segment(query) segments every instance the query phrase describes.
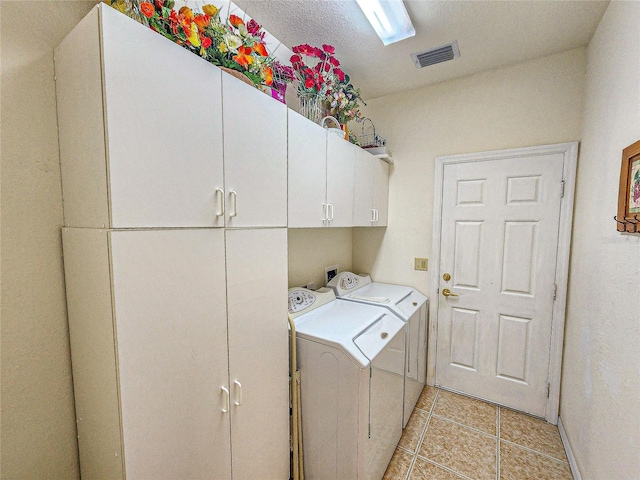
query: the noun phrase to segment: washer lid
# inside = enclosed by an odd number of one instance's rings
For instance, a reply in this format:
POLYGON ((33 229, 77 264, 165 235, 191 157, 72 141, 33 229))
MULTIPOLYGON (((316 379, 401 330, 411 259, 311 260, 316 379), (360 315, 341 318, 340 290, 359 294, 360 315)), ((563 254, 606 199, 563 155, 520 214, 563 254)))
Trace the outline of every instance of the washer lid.
MULTIPOLYGON (((388 310, 373 306, 354 302, 332 301, 299 315, 294 321, 298 338, 303 338, 327 345, 339 348, 345 352, 359 367, 364 368, 368 367, 370 363, 369 355, 375 356, 376 347, 369 348, 366 344, 368 340, 362 340, 366 354, 353 342, 374 323, 384 317, 392 317, 388 310)), ((389 340, 394 336, 389 332, 389 340)))
MULTIPOLYGON (((427 301, 427 297, 411 287, 407 286, 372 282, 369 276, 357 275, 347 272, 342 272, 329 283, 336 293, 336 296, 341 299, 382 306, 393 311, 405 319, 407 319, 427 301), (357 277, 358 280, 365 278, 365 281, 358 282, 356 287, 345 289, 341 288, 340 280, 333 282, 339 277, 344 274, 348 274, 357 277)), ((350 282, 344 281, 345 284, 349 283, 354 284, 357 282, 350 282)))

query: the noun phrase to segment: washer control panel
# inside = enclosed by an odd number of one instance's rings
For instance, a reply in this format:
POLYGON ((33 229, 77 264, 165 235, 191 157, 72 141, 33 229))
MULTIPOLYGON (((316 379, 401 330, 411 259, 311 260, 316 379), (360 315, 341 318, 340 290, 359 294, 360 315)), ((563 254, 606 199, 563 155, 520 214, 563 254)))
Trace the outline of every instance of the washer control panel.
POLYGON ((325 288, 321 288, 316 291, 314 291, 299 287, 295 287, 288 290, 288 310, 293 318, 320 307, 325 304, 335 300, 335 295, 332 289, 325 288))

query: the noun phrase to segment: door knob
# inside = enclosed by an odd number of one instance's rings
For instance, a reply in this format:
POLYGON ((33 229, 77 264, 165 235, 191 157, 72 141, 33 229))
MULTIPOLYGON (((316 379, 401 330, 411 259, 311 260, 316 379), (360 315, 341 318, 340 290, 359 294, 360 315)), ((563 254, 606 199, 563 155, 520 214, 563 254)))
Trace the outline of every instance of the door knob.
POLYGON ((457 297, 458 295, 459 294, 450 293, 452 292, 448 289, 446 288, 442 290, 442 292, 443 296, 448 297, 457 297))

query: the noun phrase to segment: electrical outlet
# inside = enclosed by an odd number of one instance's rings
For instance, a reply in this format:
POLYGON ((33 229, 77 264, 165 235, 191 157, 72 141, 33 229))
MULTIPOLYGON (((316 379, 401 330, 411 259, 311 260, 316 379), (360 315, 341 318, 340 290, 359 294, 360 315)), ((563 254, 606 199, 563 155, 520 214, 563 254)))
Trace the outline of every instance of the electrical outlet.
POLYGON ((428 259, 426 258, 415 258, 414 261, 414 268, 415 270, 426 271, 428 270, 428 259))
POLYGON ((335 266, 326 267, 325 270, 325 286, 327 285, 329 281, 336 276, 339 270, 339 266, 337 265, 333 265, 335 266))

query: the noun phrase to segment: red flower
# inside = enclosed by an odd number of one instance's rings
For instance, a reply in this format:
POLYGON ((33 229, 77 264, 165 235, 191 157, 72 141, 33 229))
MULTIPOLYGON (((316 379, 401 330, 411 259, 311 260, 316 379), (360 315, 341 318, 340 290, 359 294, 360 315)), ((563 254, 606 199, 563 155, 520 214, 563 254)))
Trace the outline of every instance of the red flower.
POLYGON ((257 43, 253 46, 253 50, 260 55, 266 57, 268 56, 268 53, 263 43, 257 43))
POLYGON ((329 63, 330 63, 335 67, 339 66, 340 64, 340 62, 334 57, 330 56, 328 59, 329 63))
POLYGON ((140 5, 140 10, 147 18, 151 18, 154 14, 155 13, 155 9, 153 5, 151 3, 147 2, 142 2, 140 5))
POLYGON ((252 35, 254 36, 259 34, 261 27, 255 20, 251 19, 246 25, 248 33, 252 35))
POLYGON ((314 87, 315 83, 312 77, 307 77, 305 80, 305 86, 306 88, 310 88, 314 87))
POLYGON ((345 74, 344 73, 341 69, 335 67, 334 72, 338 78, 341 82, 344 82, 345 78, 345 74))
POLYGON ((290 62, 293 64, 301 63, 302 60, 300 56, 300 55, 295 54, 297 55, 292 55, 290 59, 290 62))
POLYGON ((212 42, 211 38, 205 36, 201 36, 201 40, 202 46, 204 49, 208 49, 211 46, 212 42))
POLYGON ((239 17, 233 14, 229 16, 229 21, 231 24, 232 25, 237 28, 238 27, 241 25, 244 25, 244 21, 239 17))
POLYGON ((165 1, 166 0, 155 0, 156 9, 161 10, 164 5, 165 1))
POLYGON ((335 48, 332 46, 327 44, 323 44, 322 47, 325 52, 331 54, 335 54, 335 48))

